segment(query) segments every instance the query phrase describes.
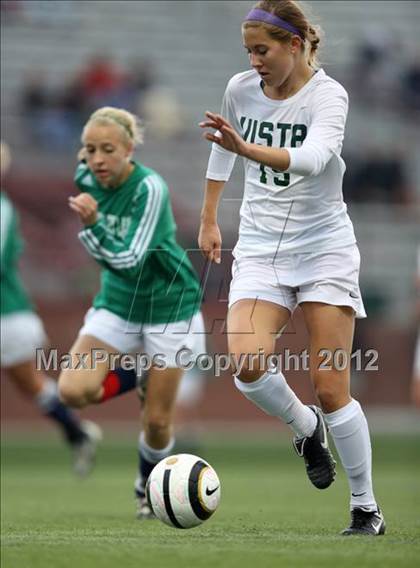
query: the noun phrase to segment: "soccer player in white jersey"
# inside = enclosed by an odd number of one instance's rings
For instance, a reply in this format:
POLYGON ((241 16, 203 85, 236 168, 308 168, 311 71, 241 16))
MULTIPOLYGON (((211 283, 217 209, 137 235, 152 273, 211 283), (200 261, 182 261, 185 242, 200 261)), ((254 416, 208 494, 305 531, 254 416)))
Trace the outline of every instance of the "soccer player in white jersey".
POLYGON ((209 260, 220 262, 221 236, 217 221, 218 203, 237 156, 243 157, 245 172, 244 197, 240 212, 239 238, 234 251, 233 277, 230 288, 228 322, 229 351, 238 361, 241 354, 253 355, 242 368, 234 371, 235 386, 251 401, 267 413, 285 421, 295 433, 294 444, 298 454, 304 458, 309 480, 320 489, 328 487, 335 478, 335 464, 328 446, 326 427, 330 431, 350 484, 351 524, 342 534, 380 535, 385 532, 385 523, 373 493, 371 471, 371 447, 367 421, 359 403, 350 394, 350 360, 355 318, 366 317, 358 282, 360 258, 353 229, 342 195, 342 180, 345 169, 341 154, 349 99, 344 88, 317 66, 316 55, 320 34, 308 20, 299 4, 290 0, 264 0, 251 9, 242 26, 243 43, 249 55, 252 70, 237 74, 228 82, 220 115, 208 112, 200 127, 214 129, 203 134, 213 145, 208 166, 198 245, 209 260), (259 353, 273 354, 276 337, 286 325, 298 304, 301 308, 310 339, 310 375, 322 409, 304 405, 290 388, 280 370, 271 368, 267 357, 263 368, 253 365, 259 353), (345 365, 333 363, 335 352, 345 356, 345 365), (331 364, 325 365, 325 352, 331 354, 331 364))

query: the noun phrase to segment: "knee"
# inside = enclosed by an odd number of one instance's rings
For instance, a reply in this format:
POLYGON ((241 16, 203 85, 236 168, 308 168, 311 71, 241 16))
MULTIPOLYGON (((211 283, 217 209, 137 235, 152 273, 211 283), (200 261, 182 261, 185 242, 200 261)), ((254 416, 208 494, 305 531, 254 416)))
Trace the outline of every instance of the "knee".
POLYGON ((171 421, 169 415, 162 413, 153 413, 146 417, 145 422, 145 427, 150 437, 154 438, 158 438, 162 436, 167 434, 171 427, 171 421))
POLYGON ((266 359, 263 348, 254 349, 254 346, 240 345, 231 343, 229 346, 231 357, 231 373, 243 382, 253 382, 261 377, 267 369, 266 359))
POLYGON ((87 403, 86 397, 84 392, 82 388, 73 381, 70 381, 65 378, 60 377, 58 385, 58 391, 59 397, 62 402, 68 406, 75 408, 83 408, 87 403))
POLYGON ((316 394, 320 402, 322 409, 326 412, 332 412, 343 406, 343 403, 350 397, 347 386, 343 385, 339 377, 336 381, 332 378, 320 380, 315 378, 314 383, 316 394))
POLYGON ((266 370, 265 362, 263 358, 256 355, 249 354, 245 357, 242 360, 238 358, 235 363, 232 367, 232 372, 240 381, 248 383, 253 382, 259 379, 266 370))

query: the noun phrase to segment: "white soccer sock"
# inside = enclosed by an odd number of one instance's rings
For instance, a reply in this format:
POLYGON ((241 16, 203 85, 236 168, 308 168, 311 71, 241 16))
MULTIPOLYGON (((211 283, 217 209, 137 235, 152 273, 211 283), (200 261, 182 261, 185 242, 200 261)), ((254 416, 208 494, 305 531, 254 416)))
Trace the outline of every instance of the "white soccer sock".
MULTIPOLYGON (((138 449, 141 457, 148 462, 150 471, 147 472, 146 476, 147 478, 153 468, 153 466, 172 453, 175 443, 175 437, 172 437, 166 447, 161 449, 155 449, 148 445, 145 439, 145 433, 141 430, 138 441, 138 449)), ((144 492, 144 472, 142 476, 140 472, 135 481, 135 489, 140 492, 144 492)))
POLYGON ((174 446, 175 442, 175 437, 171 437, 170 441, 166 447, 161 449, 155 449, 148 445, 146 441, 144 431, 141 431, 139 435, 138 446, 140 452, 145 459, 150 462, 156 464, 164 458, 168 456, 172 450, 174 446))
POLYGON ((307 406, 301 402, 287 383, 284 375, 280 372, 273 373, 269 371, 257 380, 250 383, 243 382, 235 376, 234 379, 236 387, 251 401, 265 412, 270 415, 278 417, 285 421, 299 438, 313 435, 317 422, 317 418, 314 412, 307 406))
POLYGON ((56 381, 50 378, 51 377, 46 377, 44 380, 43 386, 40 392, 36 395, 35 399, 38 406, 41 410, 44 413, 48 412, 51 408, 58 400, 58 390, 56 381))
POLYGON ((359 403, 354 399, 348 404, 339 410, 324 415, 325 420, 328 425, 343 466, 346 472, 349 482, 351 493, 350 508, 362 507, 368 510, 376 510, 377 506, 373 491, 372 482, 371 445, 367 421, 359 403))

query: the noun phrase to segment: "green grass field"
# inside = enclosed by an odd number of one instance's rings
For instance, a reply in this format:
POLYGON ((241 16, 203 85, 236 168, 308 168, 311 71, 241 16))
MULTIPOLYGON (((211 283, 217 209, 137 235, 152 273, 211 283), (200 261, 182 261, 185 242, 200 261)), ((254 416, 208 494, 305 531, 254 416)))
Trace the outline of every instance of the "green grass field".
POLYGON ((304 473, 303 463, 293 454, 289 440, 269 438, 220 442, 206 440, 198 453, 216 468, 222 483, 222 501, 219 509, 209 521, 200 527, 185 531, 170 528, 157 521, 141 522, 135 520, 132 487, 136 464, 134 435, 124 435, 123 442, 109 441, 102 445, 96 470, 89 479, 82 481, 73 478, 68 468, 68 454, 55 438, 25 442, 20 439, 4 442, 2 450, 2 568, 70 568, 208 567, 213 566, 250 568, 281 567, 387 567, 391 568, 417 566, 420 555, 420 439, 415 437, 379 437, 374 439, 375 451, 374 469, 376 493, 386 515, 388 530, 384 538, 344 538, 337 534, 348 523, 347 484, 341 468, 336 482, 327 491, 318 491, 309 484, 304 473))

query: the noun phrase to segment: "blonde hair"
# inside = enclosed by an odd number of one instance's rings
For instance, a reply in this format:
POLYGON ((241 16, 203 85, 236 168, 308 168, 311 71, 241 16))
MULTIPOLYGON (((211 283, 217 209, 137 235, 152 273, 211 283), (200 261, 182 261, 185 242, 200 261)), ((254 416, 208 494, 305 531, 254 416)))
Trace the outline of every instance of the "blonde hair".
POLYGON ((121 127, 123 133, 128 143, 131 143, 135 146, 143 143, 144 139, 144 128, 142 123, 138 117, 124 109, 113 107, 102 107, 93 112, 84 126, 83 133, 90 123, 111 124, 116 124, 121 127))
MULTIPOLYGON (((320 64, 317 54, 318 47, 323 33, 321 27, 310 22, 300 3, 293 0, 260 0, 254 7, 265 11, 275 15, 294 26, 301 34, 303 41, 302 50, 305 51, 309 45, 308 64, 314 68, 318 68, 320 64)), ((293 34, 286 30, 264 22, 254 21, 246 21, 242 24, 244 29, 250 28, 261 27, 265 28, 270 37, 280 42, 284 42, 290 39, 293 34)))

